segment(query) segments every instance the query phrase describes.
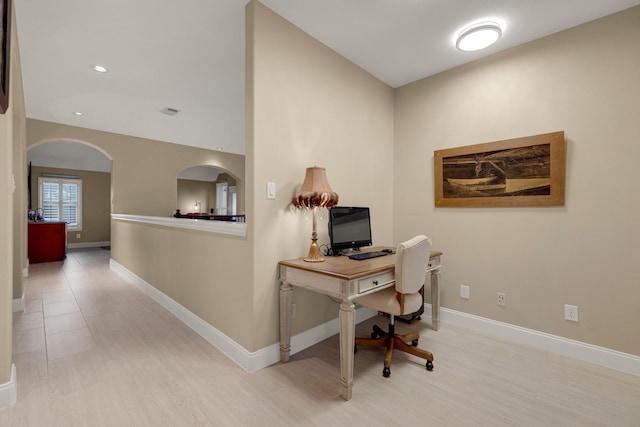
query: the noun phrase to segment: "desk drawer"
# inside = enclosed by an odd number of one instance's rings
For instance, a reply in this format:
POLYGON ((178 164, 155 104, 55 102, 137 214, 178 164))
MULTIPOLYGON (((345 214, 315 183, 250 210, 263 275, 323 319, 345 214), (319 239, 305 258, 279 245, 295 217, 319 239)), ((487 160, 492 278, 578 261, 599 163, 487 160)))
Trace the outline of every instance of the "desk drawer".
POLYGON ((390 283, 394 282, 394 272, 387 272, 378 275, 372 276, 362 279, 358 280, 358 284, 357 293, 360 294, 369 291, 369 290, 387 285, 390 283))

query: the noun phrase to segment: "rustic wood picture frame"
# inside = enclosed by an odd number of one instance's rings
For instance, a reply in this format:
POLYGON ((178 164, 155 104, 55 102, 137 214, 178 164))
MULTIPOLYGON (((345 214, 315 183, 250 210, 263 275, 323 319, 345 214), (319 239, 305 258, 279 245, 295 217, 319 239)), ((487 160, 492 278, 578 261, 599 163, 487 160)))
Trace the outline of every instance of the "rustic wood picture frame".
POLYGON ((434 151, 434 191, 436 207, 494 207, 517 206, 563 206, 565 201, 565 178, 566 146, 563 131, 448 149, 434 151))

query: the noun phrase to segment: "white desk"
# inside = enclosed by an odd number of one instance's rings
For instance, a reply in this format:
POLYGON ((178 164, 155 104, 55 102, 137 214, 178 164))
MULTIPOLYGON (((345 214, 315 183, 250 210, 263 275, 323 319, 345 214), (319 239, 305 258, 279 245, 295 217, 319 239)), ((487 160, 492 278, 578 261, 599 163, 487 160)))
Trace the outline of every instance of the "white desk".
MULTIPOLYGON (((353 297, 367 293, 374 292, 394 285, 395 255, 386 256, 358 261, 352 260, 345 256, 337 257, 327 257, 326 261, 317 263, 305 262, 301 258, 279 262, 280 274, 280 340, 281 362, 287 362, 290 357, 290 350, 293 286, 299 287, 330 296, 341 300, 339 315, 340 323, 341 396, 348 401, 352 395, 354 357, 355 323, 353 297)), ((439 281, 442 253, 431 251, 429 264, 432 310, 432 328, 437 331, 439 318, 439 281)), ((379 247, 368 250, 378 250, 383 249, 379 247)))

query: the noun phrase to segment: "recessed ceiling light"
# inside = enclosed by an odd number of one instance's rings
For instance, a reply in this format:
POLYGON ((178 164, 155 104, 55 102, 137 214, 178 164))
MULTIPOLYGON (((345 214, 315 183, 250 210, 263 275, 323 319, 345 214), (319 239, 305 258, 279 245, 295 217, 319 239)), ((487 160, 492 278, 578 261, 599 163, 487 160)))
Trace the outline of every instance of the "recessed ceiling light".
POLYGON ((77 116, 82 116, 83 114, 82 112, 76 111, 72 113, 77 116))
POLYGON ((108 72, 108 69, 106 67, 99 65, 93 65, 92 68, 95 71, 102 73, 104 73, 108 72))
POLYGON ((495 43, 502 36, 502 28, 497 22, 491 21, 481 21, 471 25, 462 30, 457 37, 456 46, 460 51, 475 51, 483 49, 495 43))
POLYGON ((225 150, 224 149, 223 147, 217 147, 216 150, 221 151, 225 150))

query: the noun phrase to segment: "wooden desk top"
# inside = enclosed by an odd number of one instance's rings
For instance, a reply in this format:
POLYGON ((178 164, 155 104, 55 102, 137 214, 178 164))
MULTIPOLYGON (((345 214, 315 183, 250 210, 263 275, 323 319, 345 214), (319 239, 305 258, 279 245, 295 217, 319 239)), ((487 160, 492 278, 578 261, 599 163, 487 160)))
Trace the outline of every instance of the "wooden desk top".
MULTIPOLYGON (((395 269, 395 254, 391 254, 384 256, 362 260, 354 260, 350 259, 346 256, 326 257, 324 262, 307 262, 300 258, 289 260, 279 262, 279 265, 314 272, 349 281, 386 271, 395 269)), ((362 252, 377 251, 384 249, 396 249, 393 247, 371 247, 362 252)), ((431 251, 430 258, 441 256, 443 252, 431 251)))

